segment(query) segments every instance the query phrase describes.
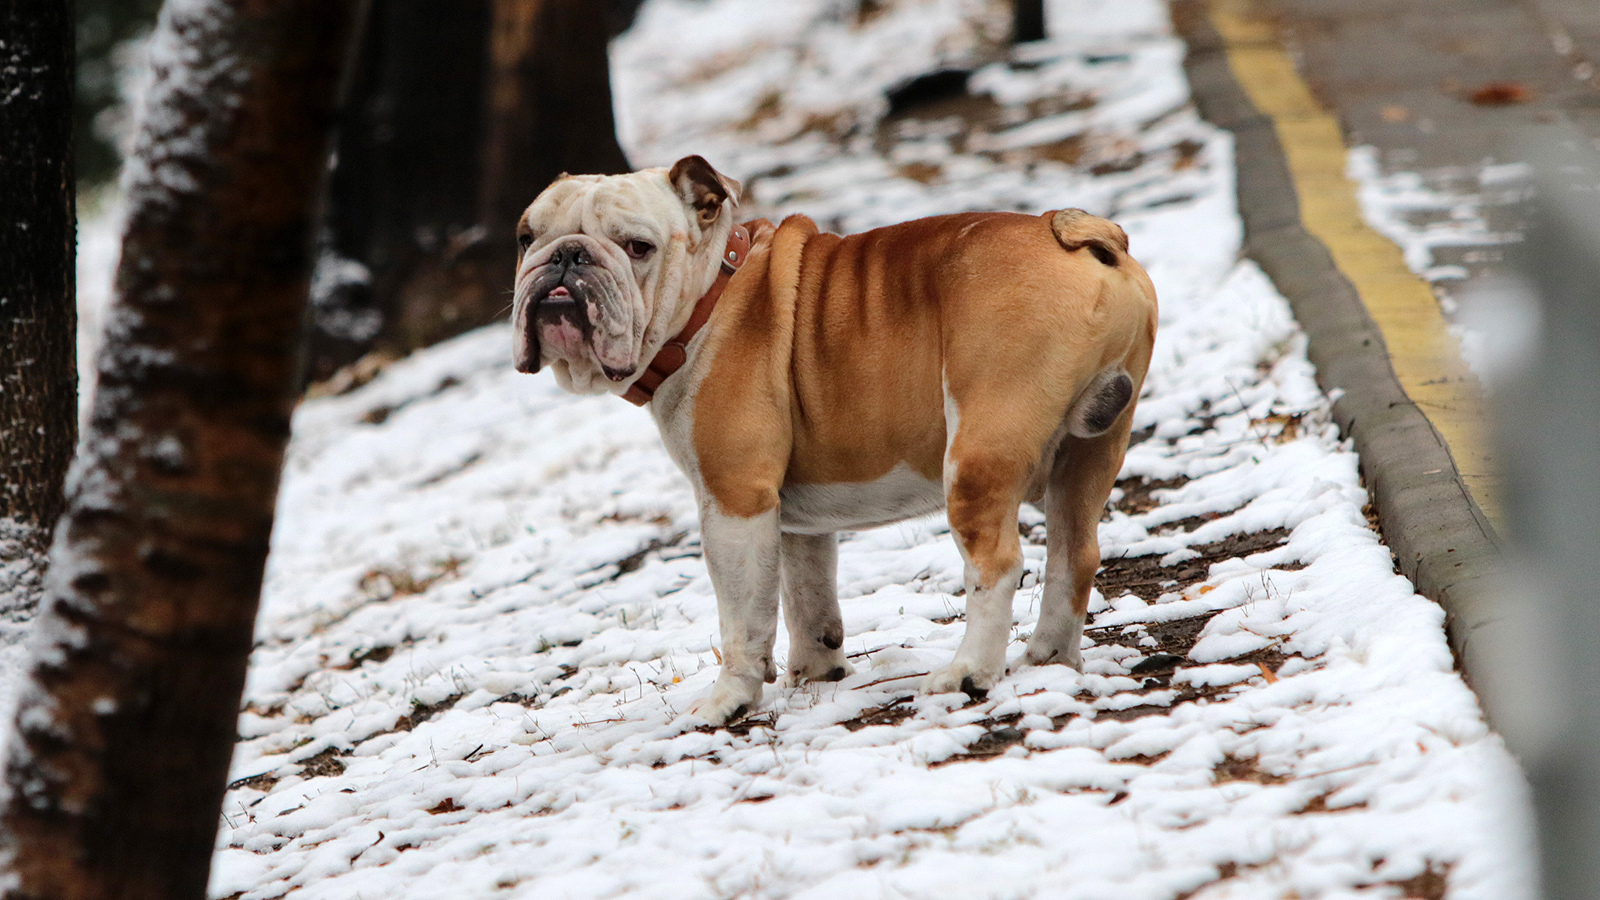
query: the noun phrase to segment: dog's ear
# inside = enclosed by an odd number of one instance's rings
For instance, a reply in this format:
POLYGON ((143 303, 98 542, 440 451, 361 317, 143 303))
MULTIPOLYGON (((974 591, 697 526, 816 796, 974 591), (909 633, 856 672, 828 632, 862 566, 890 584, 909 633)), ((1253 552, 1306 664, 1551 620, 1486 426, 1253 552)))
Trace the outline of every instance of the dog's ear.
POLYGON ((738 206, 742 190, 740 183, 718 172, 701 156, 691 155, 681 159, 673 165, 668 175, 668 179, 684 203, 695 209, 702 227, 708 226, 716 220, 725 201, 731 201, 733 207, 738 206))

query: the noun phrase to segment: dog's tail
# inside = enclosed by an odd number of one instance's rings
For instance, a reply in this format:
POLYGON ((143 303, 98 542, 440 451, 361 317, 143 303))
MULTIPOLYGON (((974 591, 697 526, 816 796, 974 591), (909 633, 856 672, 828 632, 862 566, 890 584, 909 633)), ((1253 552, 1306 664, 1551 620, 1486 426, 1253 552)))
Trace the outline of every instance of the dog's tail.
POLYGON ((1086 248, 1104 265, 1116 268, 1129 248, 1127 235, 1121 227, 1105 219, 1090 214, 1080 209, 1070 208, 1055 212, 1051 220, 1052 232, 1060 244, 1070 252, 1086 248))

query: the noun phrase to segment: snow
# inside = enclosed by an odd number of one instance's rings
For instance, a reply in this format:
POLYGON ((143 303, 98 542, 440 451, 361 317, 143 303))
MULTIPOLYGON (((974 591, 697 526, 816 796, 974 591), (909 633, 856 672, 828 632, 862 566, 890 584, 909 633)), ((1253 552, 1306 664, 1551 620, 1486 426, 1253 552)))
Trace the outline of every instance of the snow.
POLYGON ((97 380, 95 361, 105 317, 113 295, 113 283, 118 260, 126 207, 122 194, 111 190, 102 190, 80 199, 76 265, 77 289, 77 353, 79 425, 80 433, 85 430, 97 380))
POLYGON ((149 40, 146 52, 149 75, 135 113, 136 133, 132 152, 125 160, 121 181, 130 208, 160 208, 172 195, 194 189, 196 171, 206 168, 209 148, 218 145, 213 136, 230 130, 240 91, 251 73, 232 53, 234 49, 221 27, 228 17, 219 12, 219 0, 171 0, 162 4, 158 25, 149 40))
MULTIPOLYGON (((1105 558, 1080 674, 1057 666, 1016 668, 983 702, 914 693, 919 676, 950 659, 962 632, 961 562, 942 516, 841 537, 840 588, 854 676, 839 684, 767 690, 763 708, 733 730, 691 731, 675 720, 713 681, 717 664, 715 600, 700 555, 695 503, 644 411, 611 397, 578 398, 511 370, 505 327, 477 331, 392 365, 368 385, 298 410, 210 892, 214 897, 269 898, 1022 896, 1152 898, 1384 897, 1427 872, 1445 873, 1451 899, 1532 896, 1524 781, 1453 667, 1438 606, 1416 594, 1368 524, 1354 452, 1338 435, 1286 303, 1241 252, 1230 140, 1193 113, 1164 3, 1154 0, 1051 0, 1052 39, 1003 55, 1004 5, 976 0, 891 0, 859 6, 834 0, 652 0, 613 50, 620 126, 634 162, 654 166, 696 151, 747 185, 750 215, 806 211, 828 227, 853 230, 942 211, 1076 206, 1118 218, 1162 296, 1161 329, 1126 466, 1099 537, 1105 558), (946 66, 974 69, 965 107, 886 120, 885 90, 946 66)), ((1035 622, 1043 566, 1042 515, 1024 508, 1026 573, 1015 603, 1014 662, 1035 622)), ((85 226, 86 303, 115 259, 115 208, 85 226)))
MULTIPOLYGON (((33 617, 33 609, 28 607, 26 598, 35 597, 39 588, 39 573, 44 569, 44 562, 32 548, 49 540, 40 541, 35 524, 0 516, 0 721, 9 721, 14 707, 16 688, 26 667, 28 626, 33 617)), ((5 740, 0 738, 0 750, 5 740)))

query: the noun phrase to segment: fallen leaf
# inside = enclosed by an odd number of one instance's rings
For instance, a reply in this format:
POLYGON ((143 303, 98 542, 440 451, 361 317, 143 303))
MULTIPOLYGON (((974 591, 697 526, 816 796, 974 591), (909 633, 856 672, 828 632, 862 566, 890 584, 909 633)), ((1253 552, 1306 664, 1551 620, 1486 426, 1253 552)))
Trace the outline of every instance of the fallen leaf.
POLYGON ((1520 82, 1508 81, 1484 83, 1473 91, 1470 98, 1472 103, 1483 106, 1497 106, 1510 105, 1528 102, 1533 98, 1533 92, 1520 82))

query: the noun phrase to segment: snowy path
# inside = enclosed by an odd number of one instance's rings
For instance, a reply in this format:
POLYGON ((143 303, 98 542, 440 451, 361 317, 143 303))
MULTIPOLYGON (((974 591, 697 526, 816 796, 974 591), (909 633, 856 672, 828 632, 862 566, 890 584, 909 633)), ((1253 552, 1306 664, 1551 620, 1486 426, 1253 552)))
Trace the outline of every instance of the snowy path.
MULTIPOLYGON (((1354 453, 1337 436, 1285 302, 1239 251, 1230 143, 1191 110, 1164 3, 1058 0, 1051 16, 1073 32, 974 73, 969 92, 886 115, 883 90, 909 76, 984 58, 1002 5, 969 0, 839 3, 654 0, 614 53, 628 142, 643 165, 698 151, 749 185, 762 211, 803 211, 844 230, 958 209, 1083 207, 1121 221, 1162 294, 1162 328, 1126 467, 1100 534, 1104 556, 1082 675, 1060 667, 1019 668, 983 701, 915 695, 916 677, 952 654, 961 634, 961 563, 941 517, 843 537, 839 558, 848 650, 859 671, 843 683, 790 691, 768 686, 764 708, 729 730, 684 732, 671 723, 715 676, 715 604, 700 555, 693 502, 644 412, 613 398, 573 398, 509 368, 509 334, 494 327, 415 356, 347 395, 307 402, 299 412, 211 893, 238 898, 938 897, 1225 898, 1393 897, 1514 898, 1527 895, 1517 773, 1451 663, 1438 606, 1414 594, 1367 523, 1354 453)), ((1043 554, 1042 516, 1025 509, 1028 574, 1015 602, 1014 659, 1035 621, 1043 554)))

